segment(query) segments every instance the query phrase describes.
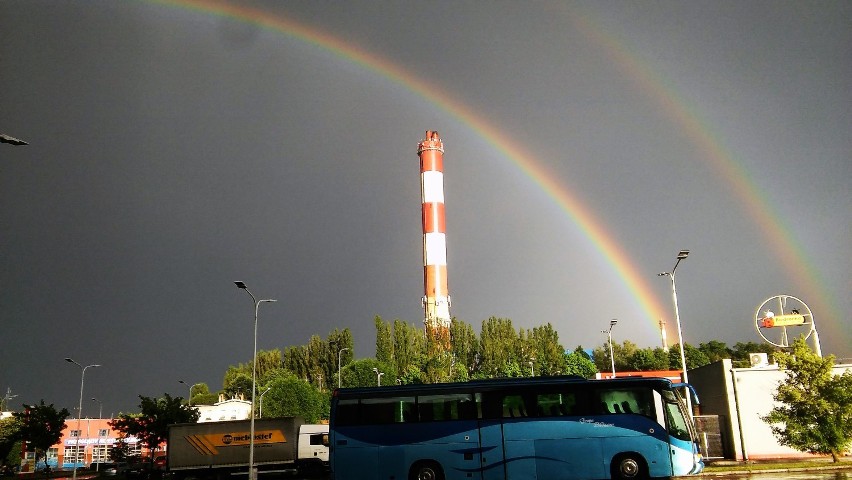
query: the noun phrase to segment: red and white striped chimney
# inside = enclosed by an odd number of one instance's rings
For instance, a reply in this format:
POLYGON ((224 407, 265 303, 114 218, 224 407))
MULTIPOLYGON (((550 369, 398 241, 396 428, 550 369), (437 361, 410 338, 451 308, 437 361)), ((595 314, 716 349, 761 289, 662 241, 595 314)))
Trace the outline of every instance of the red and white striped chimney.
POLYGON ((426 131, 426 138, 418 144, 418 155, 420 159, 423 238, 424 278, 424 295, 422 300, 426 330, 438 335, 448 342, 451 319, 449 312, 450 298, 448 291, 447 269, 446 234, 443 171, 443 144, 438 133, 434 131, 426 131))

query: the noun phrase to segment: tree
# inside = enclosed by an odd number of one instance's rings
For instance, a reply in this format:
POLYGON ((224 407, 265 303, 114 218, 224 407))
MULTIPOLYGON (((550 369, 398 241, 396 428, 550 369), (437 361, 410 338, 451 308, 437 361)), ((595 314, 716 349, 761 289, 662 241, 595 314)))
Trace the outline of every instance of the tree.
POLYGON ((648 348, 636 350, 630 358, 628 362, 628 371, 644 371, 665 370, 669 370, 669 355, 662 348, 658 347, 654 349, 648 348))
POLYGON ((19 419, 13 416, 8 418, 0 419, 0 470, 7 465, 18 465, 20 462, 20 435, 21 423, 19 419), (16 449, 18 454, 14 456, 16 449))
POLYGON ((479 354, 478 350, 479 344, 476 334, 471 325, 453 317, 450 328, 451 346, 455 361, 456 366, 460 365, 464 367, 469 375, 478 368, 477 361, 479 354))
POLYGON ((24 412, 14 412, 13 415, 21 425, 18 433, 19 439, 28 442, 35 452, 35 464, 37 464, 51 446, 59 442, 63 430, 66 426, 65 420, 71 415, 66 408, 57 411, 53 404, 46 405, 42 399, 39 405, 25 406, 24 412))
MULTIPOLYGON (((153 452, 168 439, 168 425, 178 423, 190 423, 198 421, 199 415, 197 410, 184 404, 182 397, 172 397, 166 392, 162 398, 151 398, 140 395, 140 414, 120 414, 119 417, 109 422, 110 426, 124 436, 134 436, 142 441, 149 451, 153 452)), ((150 459, 153 463, 153 454, 150 459)))
POLYGON ((565 370, 565 359, 564 348, 559 342, 558 334, 551 324, 547 323, 545 325, 533 328, 529 336, 529 341, 535 350, 533 355, 535 367, 535 373, 540 376, 547 375, 554 375, 565 370))
POLYGON ((394 363, 396 367, 396 375, 401 378, 407 378, 411 379, 410 375, 416 372, 417 381, 405 382, 406 383, 420 383, 420 374, 424 355, 425 341, 422 329, 395 318, 393 326, 393 351, 394 363))
POLYGON ((699 350, 705 354, 710 362, 710 363, 714 363, 724 359, 728 359, 732 358, 732 350, 727 347, 725 343, 716 340, 712 340, 708 342, 699 344, 699 350))
POLYGON ((391 333, 391 327, 390 323, 383 321, 380 316, 376 316, 374 320, 376 331, 376 360, 388 364, 392 363, 393 355, 393 345, 391 333))
POLYGON ((304 418, 307 423, 318 423, 321 419, 328 419, 329 405, 329 397, 321 392, 309 382, 287 371, 264 386, 270 389, 263 397, 263 417, 298 416, 304 418))
POLYGON ((598 371, 598 370, 593 361, 584 352, 575 350, 576 351, 566 354, 565 355, 565 369, 561 372, 566 375, 576 375, 585 378, 593 378, 598 371))
POLYGON ((831 454, 833 461, 838 462, 839 454, 852 444, 852 372, 847 371, 840 375, 831 375, 835 357, 831 355, 822 359, 809 349, 804 338, 799 338, 794 342, 789 353, 777 352, 775 358, 781 368, 786 369, 785 375, 786 381, 780 384, 773 397, 779 404, 761 419, 770 424, 773 433, 782 445, 813 454, 831 454))

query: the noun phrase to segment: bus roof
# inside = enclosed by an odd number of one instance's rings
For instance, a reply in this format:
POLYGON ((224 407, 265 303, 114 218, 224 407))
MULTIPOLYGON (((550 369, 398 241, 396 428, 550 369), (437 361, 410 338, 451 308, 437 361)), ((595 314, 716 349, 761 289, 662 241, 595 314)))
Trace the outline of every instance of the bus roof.
POLYGON ((672 388, 672 381, 666 378, 632 377, 609 379, 588 379, 578 376, 571 375, 567 376, 532 377, 487 379, 464 382, 425 384, 396 385, 377 387, 363 387, 335 389, 333 396, 340 398, 369 397, 382 397, 402 395, 413 395, 425 392, 432 394, 463 392, 490 391, 513 387, 551 386, 561 384, 586 385, 617 384, 621 386, 648 386, 655 385, 661 388, 668 389, 672 388))

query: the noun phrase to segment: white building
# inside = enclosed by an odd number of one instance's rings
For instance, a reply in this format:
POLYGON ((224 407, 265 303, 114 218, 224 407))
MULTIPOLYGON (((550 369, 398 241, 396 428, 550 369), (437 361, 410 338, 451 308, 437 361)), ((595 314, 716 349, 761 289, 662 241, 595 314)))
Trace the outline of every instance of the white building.
MULTIPOLYGON (((777 404, 773 398, 779 384, 785 380, 785 372, 776 365, 767 364, 764 357, 754 359, 750 368, 733 368, 731 360, 727 359, 688 371, 690 384, 694 386, 700 400, 700 416, 696 416, 696 423, 701 422, 704 415, 718 415, 721 434, 721 452, 715 452, 711 442, 710 455, 738 460, 809 457, 813 456, 781 445, 769 427, 760 417, 767 415, 777 404)), ((833 374, 839 374, 852 370, 852 364, 838 364, 833 367, 833 374)))
POLYGON ((192 406, 199 412, 199 423, 206 422, 211 422, 249 419, 251 410, 251 402, 246 400, 242 397, 225 400, 224 395, 220 395, 220 401, 212 405, 196 405, 192 406))

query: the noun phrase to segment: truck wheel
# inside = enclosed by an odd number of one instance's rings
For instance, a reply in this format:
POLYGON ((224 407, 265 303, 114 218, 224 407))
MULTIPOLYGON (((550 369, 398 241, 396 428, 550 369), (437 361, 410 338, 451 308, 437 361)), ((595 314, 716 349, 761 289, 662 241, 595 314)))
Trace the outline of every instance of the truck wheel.
POLYGON ((443 471, 438 463, 431 461, 422 461, 414 464, 411 469, 409 477, 409 480, 444 480, 443 471))
POLYGON ((648 472, 646 464, 643 458, 639 455, 635 453, 625 453, 617 456, 613 459, 611 466, 611 478, 616 479, 629 480, 648 479, 648 472))

